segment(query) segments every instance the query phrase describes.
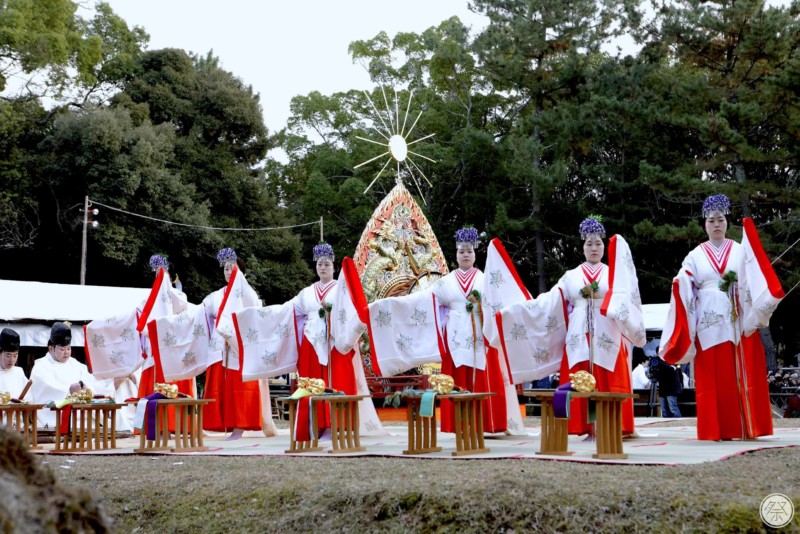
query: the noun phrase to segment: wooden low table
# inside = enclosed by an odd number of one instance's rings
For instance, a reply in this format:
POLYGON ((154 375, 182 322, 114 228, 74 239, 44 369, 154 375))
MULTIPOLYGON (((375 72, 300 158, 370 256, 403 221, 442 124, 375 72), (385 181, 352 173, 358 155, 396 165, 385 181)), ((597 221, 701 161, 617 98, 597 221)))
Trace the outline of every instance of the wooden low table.
POLYGON ((203 406, 214 401, 215 399, 181 398, 156 400, 155 431, 153 440, 147 440, 147 419, 146 415, 140 434, 140 447, 133 452, 140 453, 147 453, 164 451, 175 452, 193 452, 209 450, 203 443, 202 423, 203 419, 203 406), (175 412, 175 418, 174 447, 170 447, 169 412, 172 407, 175 412))
POLYGON ((110 449, 116 448, 116 416, 119 409, 125 406, 125 404, 110 403, 93 403, 89 404, 71 404, 70 429, 67 434, 61 434, 61 421, 62 411, 67 407, 59 408, 51 408, 56 414, 56 427, 55 448, 50 453, 68 453, 110 449))
POLYGON ((437 445, 437 436, 436 413, 435 405, 432 417, 423 417, 420 415, 421 403, 421 395, 403 395, 407 409, 408 439, 408 449, 403 451, 404 455, 422 454, 441 451, 443 448, 437 445))
POLYGON ((26 445, 30 449, 40 449, 37 440, 37 411, 46 405, 40 404, 10 403, 12 404, 0 405, 0 425, 5 426, 8 430, 19 432, 23 439, 26 445))
POLYGON ((439 395, 438 398, 446 398, 453 402, 453 408, 455 415, 455 429, 456 451, 452 452, 452 456, 460 456, 487 453, 491 450, 484 445, 483 419, 482 415, 483 411, 482 401, 487 398, 496 394, 492 392, 484 392, 482 393, 470 393, 439 395))
MULTIPOLYGON (((486 453, 490 452, 489 448, 485 447, 484 440, 482 412, 483 412, 482 401, 495 393, 488 392, 484 393, 456 393, 436 395, 436 399, 448 399, 453 402, 453 408, 455 416, 455 425, 456 451, 452 452, 452 456, 459 456, 486 453)), ((432 417, 424 417, 420 416, 421 402, 421 396, 415 395, 402 395, 407 404, 408 438, 408 449, 402 452, 407 455, 440 452, 443 448, 437 444, 437 430, 435 409, 432 417)))
MULTIPOLYGON (((625 459, 629 456, 623 453, 622 440, 622 402, 636 395, 625 393, 597 392, 586 393, 572 392, 570 398, 586 398, 596 402, 596 439, 597 452, 592 457, 599 459, 625 459)), ((540 450, 535 454, 550 455, 570 455, 574 453, 567 450, 568 424, 568 419, 555 418, 553 406, 554 391, 544 392, 525 393, 525 395, 539 399, 542 404, 542 426, 540 450)))
POLYGON ((318 452, 325 450, 325 447, 319 446, 319 439, 316 421, 316 409, 315 404, 322 402, 329 403, 331 410, 331 434, 332 450, 327 452, 334 454, 362 452, 367 449, 360 444, 359 417, 358 401, 369 397, 365 395, 316 395, 311 397, 310 403, 311 423, 312 431, 310 441, 297 441, 295 435, 295 426, 297 415, 297 408, 299 400, 288 397, 279 400, 289 405, 290 447, 285 453, 295 453, 318 452))

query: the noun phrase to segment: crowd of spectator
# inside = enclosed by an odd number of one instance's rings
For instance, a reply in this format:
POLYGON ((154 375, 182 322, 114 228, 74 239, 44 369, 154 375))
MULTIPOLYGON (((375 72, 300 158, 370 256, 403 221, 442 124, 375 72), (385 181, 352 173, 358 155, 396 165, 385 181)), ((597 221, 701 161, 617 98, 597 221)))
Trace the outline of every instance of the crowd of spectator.
POLYGON ((784 418, 795 417, 800 417, 800 368, 783 368, 776 371, 768 371, 768 382, 771 399, 775 407, 784 410, 784 418))

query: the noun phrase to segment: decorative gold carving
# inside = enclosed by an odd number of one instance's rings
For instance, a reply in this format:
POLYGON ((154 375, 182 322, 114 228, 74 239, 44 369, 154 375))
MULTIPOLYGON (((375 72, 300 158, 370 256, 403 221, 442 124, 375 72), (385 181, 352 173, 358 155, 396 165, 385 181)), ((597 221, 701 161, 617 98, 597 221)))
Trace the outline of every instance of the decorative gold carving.
MULTIPOLYGON (((387 297, 412 293, 433 283, 448 272, 447 264, 436 237, 424 213, 403 184, 399 182, 377 207, 362 234, 355 252, 354 261, 368 302, 387 297)), ((367 373, 372 375, 371 360, 363 342, 362 352, 367 373)))
POLYGON ((407 294, 436 280, 449 271, 435 235, 426 217, 409 192, 402 184, 397 184, 380 204, 362 233, 354 258, 355 265, 360 275, 366 298, 370 302, 383 297, 407 294))

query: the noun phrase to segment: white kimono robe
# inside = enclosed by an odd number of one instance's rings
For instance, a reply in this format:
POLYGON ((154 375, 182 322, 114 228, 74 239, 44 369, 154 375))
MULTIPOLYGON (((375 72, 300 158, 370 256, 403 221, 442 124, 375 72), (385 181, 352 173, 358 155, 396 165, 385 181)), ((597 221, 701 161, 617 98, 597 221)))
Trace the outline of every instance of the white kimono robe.
POLYGON ((141 340, 141 350, 146 359, 142 367, 144 371, 154 366, 148 331, 146 325, 149 321, 164 317, 175 315, 185 312, 188 306, 188 299, 183 292, 172 287, 166 271, 162 268, 157 274, 151 293, 146 301, 142 303, 136 311, 137 328, 142 335, 141 340))
POLYGON ((707 241, 690 252, 673 282, 669 314, 663 330, 659 354, 667 363, 682 363, 693 361, 696 389, 698 438, 702 440, 749 438, 772 434, 773 430, 763 346, 755 329, 767 325, 772 314, 785 293, 762 247, 752 220, 746 217, 743 221, 744 237, 741 245, 727 238, 718 249, 707 241), (726 292, 719 290, 722 277, 730 271, 736 272, 737 284, 726 292))
POLYGON ((28 381, 21 367, 15 366, 10 369, 0 369, 0 392, 10 393, 11 397, 19 399, 21 393, 28 381))
POLYGON ((235 341, 235 329, 231 314, 249 307, 261 307, 262 303, 256 292, 249 284, 241 271, 235 266, 230 276, 228 285, 208 295, 203 301, 203 306, 208 320, 210 336, 207 359, 209 363, 221 360, 224 366, 234 370, 239 370, 238 346, 235 341), (226 355, 226 343, 228 343, 227 348, 234 353, 226 355))
MULTIPOLYGON (((80 381, 96 395, 114 395, 113 384, 111 388, 96 379, 89 373, 87 366, 70 357, 65 363, 57 362, 49 353, 43 357, 36 360, 31 373, 32 386, 30 391, 31 395, 31 402, 37 404, 46 404, 52 401, 63 400, 69 393, 69 386, 80 381)), ((44 408, 38 411, 38 426, 42 428, 55 429, 56 420, 55 413, 48 408, 44 408)))
POLYGON ((643 346, 646 340, 636 273, 628 245, 621 236, 615 235, 609 241, 609 256, 612 269, 602 263, 594 273, 588 263, 567 272, 549 292, 539 295, 535 300, 509 306, 500 311, 498 321, 514 381, 538 380, 558 370, 565 348, 569 367, 590 360, 610 372, 614 372, 622 344, 630 342, 637 346, 643 346), (597 298, 589 299, 581 296, 581 290, 592 281, 598 282, 597 298), (593 331, 591 347, 586 335, 589 330, 590 316, 593 331))
MULTIPOLYGON (((347 291, 341 294, 336 290, 340 287, 347 287, 345 280, 345 270, 350 269, 354 272, 351 259, 345 258, 339 280, 324 286, 318 282, 304 289, 294 298, 284 304, 255 308, 248 308, 234 314, 238 343, 243 351, 243 380, 273 377, 297 370, 301 346, 305 343, 310 343, 311 347, 303 347, 303 351, 311 349, 321 365, 328 365, 328 346, 325 320, 318 315, 322 301, 332 304, 331 333, 330 349, 335 348, 345 355, 355 348, 352 360, 358 394, 369 395, 360 354, 358 350, 358 325, 350 324, 351 320, 358 321, 357 313, 347 291), (345 336, 345 322, 350 328, 345 336)), ((359 402, 361 432, 365 435, 385 434, 370 397, 359 402)))
POLYGON ((306 342, 311 343, 320 365, 327 365, 329 360, 326 322, 324 318, 320 317, 319 312, 322 302, 333 303, 336 298, 337 290, 337 281, 333 280, 325 286, 319 282, 303 289, 292 301, 294 305, 298 336, 298 346, 306 342))
POLYGON ((464 366, 484 371, 487 367, 486 356, 491 342, 500 353, 500 369, 504 384, 508 432, 524 433, 522 421, 513 380, 505 363, 497 332, 489 322, 494 321, 494 315, 505 303, 522 302, 530 296, 519 281, 514 268, 499 240, 493 239, 487 252, 488 278, 478 269, 453 271, 425 290, 406 296, 382 299, 369 304, 370 327, 373 354, 383 375, 392 375, 426 363, 441 362, 441 344, 446 343, 456 369, 464 366), (474 289, 480 293, 483 312, 482 320, 476 303, 471 312, 467 311, 468 297, 474 289))

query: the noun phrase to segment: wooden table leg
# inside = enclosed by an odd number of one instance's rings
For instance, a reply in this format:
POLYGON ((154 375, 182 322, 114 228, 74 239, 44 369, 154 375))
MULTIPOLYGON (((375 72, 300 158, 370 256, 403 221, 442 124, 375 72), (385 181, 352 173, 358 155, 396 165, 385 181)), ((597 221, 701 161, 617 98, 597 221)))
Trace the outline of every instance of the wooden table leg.
POLYGON ((339 419, 342 412, 339 408, 339 404, 332 401, 330 405, 331 433, 331 439, 333 451, 338 453, 342 448, 342 437, 340 434, 342 430, 339 419))
POLYGON ((179 406, 175 408, 175 429, 174 438, 175 448, 171 450, 174 450, 180 448, 187 448, 183 443, 182 428, 181 424, 182 422, 182 412, 185 406, 179 406))
POLYGON ((194 412, 194 416, 192 421, 193 425, 193 432, 194 440, 199 447, 204 447, 203 438, 203 429, 202 425, 203 411, 201 407, 197 406, 194 412))
POLYGON ((457 450, 451 454, 454 456, 459 456, 488 453, 490 449, 485 447, 483 432, 482 399, 460 399, 453 402, 456 416, 456 440, 457 450))
POLYGON ((435 410, 432 417, 423 417, 420 415, 421 403, 421 398, 417 397, 407 397, 409 438, 407 450, 403 451, 404 455, 421 454, 435 452, 439 452, 443 449, 437 446, 437 432, 435 410))
MULTIPOLYGON (((89 420, 90 430, 94 431, 94 447, 97 451, 101 448, 101 421, 105 422, 103 417, 105 410, 101 409, 92 409, 89 414, 89 420), (92 424, 95 428, 91 429, 92 424)), ((91 437, 90 440, 91 443, 91 437)))
POLYGON ((542 406, 542 427, 540 445, 540 450, 535 454, 546 455, 572 455, 574 453, 567 450, 568 427, 568 419, 555 419, 552 399, 541 398, 542 406))
POLYGON ((189 444, 193 447, 203 447, 203 430, 198 425, 198 418, 201 411, 202 413, 200 406, 195 406, 190 408, 189 409, 189 418, 183 423, 185 428, 189 433, 189 444))
POLYGON ((317 446, 318 439, 317 434, 315 410, 312 402, 310 408, 310 416, 313 429, 312 435, 309 441, 300 442, 296 440, 295 428, 297 417, 299 399, 297 402, 289 402, 289 409, 290 443, 290 448, 284 451, 288 453, 320 452, 325 448, 317 446))
POLYGON ((331 413, 332 427, 336 426, 339 432, 333 431, 334 436, 333 440, 334 448, 328 452, 333 454, 342 453, 364 452, 366 448, 360 446, 360 431, 358 425, 358 403, 350 399, 346 400, 336 399, 324 399, 331 404, 331 413))
POLYGON ((413 454, 413 450, 421 449, 421 446, 418 442, 418 432, 416 428, 418 425, 417 418, 415 414, 415 407, 416 401, 412 398, 406 398, 408 439, 407 444, 407 449, 402 453, 407 454, 413 454))
MULTIPOLYGON (((318 448, 319 438, 319 428, 317 418, 317 411, 314 407, 313 398, 309 402, 310 423, 312 432, 311 433, 311 444, 310 449, 314 449, 318 448)), ((305 449, 309 451, 309 448, 305 449)))
POLYGON ((33 410, 31 416, 32 424, 33 448, 38 448, 38 432, 37 428, 38 420, 37 422, 38 414, 38 410, 33 410))
POLYGON ((618 399, 602 399, 597 401, 597 453, 592 456, 598 459, 625 459, 629 456, 623 453, 622 444, 621 411, 622 402, 618 399))

